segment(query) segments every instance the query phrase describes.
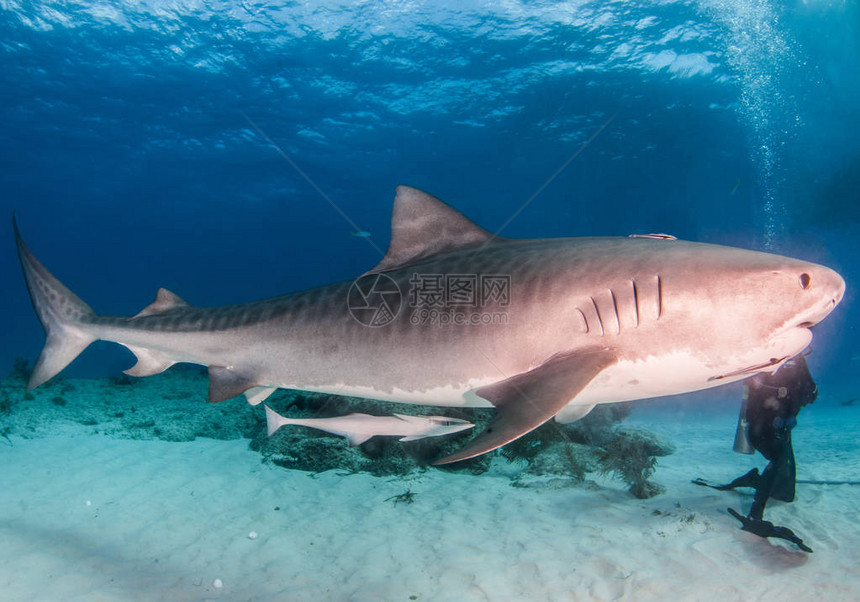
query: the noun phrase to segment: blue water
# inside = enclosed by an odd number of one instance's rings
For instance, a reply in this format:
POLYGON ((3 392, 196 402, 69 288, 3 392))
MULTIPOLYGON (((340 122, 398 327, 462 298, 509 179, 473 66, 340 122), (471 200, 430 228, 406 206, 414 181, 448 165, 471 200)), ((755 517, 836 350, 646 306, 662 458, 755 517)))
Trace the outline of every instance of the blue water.
MULTIPOLYGON (((518 238, 668 232, 682 238, 775 251, 827 264, 844 274, 849 290, 841 307, 818 328, 812 366, 818 377, 847 394, 860 383, 856 283, 860 281, 860 77, 860 9, 856 3, 822 0, 807 2, 464 2, 339 3, 323 2, 30 2, 3 0, 0 11, 0 214, 16 209, 23 234, 39 259, 100 313, 135 314, 164 286, 199 306, 241 302, 353 277, 375 264, 388 243, 391 200, 396 184, 413 184, 447 201, 488 229, 518 238)), ((1 228, 0 278, 4 284, 0 368, 18 356, 36 358, 43 340, 15 260, 10 228, 1 228)), ((113 374, 131 364, 131 356, 105 343, 84 354, 67 373, 86 377, 113 374)))
MULTIPOLYGON (((239 303, 355 277, 377 263, 388 244, 394 187, 406 183, 441 198, 490 231, 513 237, 606 236, 664 232, 686 239, 776 252, 828 265, 843 274, 849 288, 841 305, 817 328, 809 363, 821 391, 815 404, 802 410, 794 437, 800 479, 796 504, 769 504, 766 518, 792 526, 817 552, 808 555, 743 534, 724 508, 749 509, 750 495, 709 491, 689 483, 696 475, 722 482, 765 462, 730 452, 742 385, 650 402, 634 409, 630 422, 672 440, 678 452, 660 459, 655 477, 667 490, 649 501, 636 500, 610 478, 557 488, 511 487, 519 466, 496 456, 494 471, 480 477, 431 469, 401 479, 346 474, 347 465, 310 480, 304 472, 260 464, 261 448, 233 438, 264 428, 244 402, 204 405, 205 379, 192 370, 139 381, 82 380, 0 395, 0 482, 0 584, 9 600, 99 596, 104 599, 349 599, 485 599, 693 599, 719 591, 725 599, 857 599, 857 406, 842 403, 860 396, 860 7, 854 0, 502 1, 420 2, 129 0, 0 1, 0 218, 14 212, 29 247, 46 266, 100 314, 136 315, 163 286, 198 306, 239 303), (386 503, 406 490, 419 496, 415 507, 386 503), (217 431, 230 442, 202 440, 217 431)), ((19 356, 35 361, 44 339, 21 276, 10 225, 0 223, 0 378, 19 356)), ((63 372, 70 377, 115 377, 135 359, 120 345, 96 343, 63 372)))

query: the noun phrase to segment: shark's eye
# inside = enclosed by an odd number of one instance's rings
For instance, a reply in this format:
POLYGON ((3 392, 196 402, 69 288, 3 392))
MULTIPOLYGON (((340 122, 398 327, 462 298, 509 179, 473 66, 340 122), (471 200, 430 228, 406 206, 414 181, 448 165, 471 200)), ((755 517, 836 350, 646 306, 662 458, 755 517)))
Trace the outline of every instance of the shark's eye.
POLYGON ((810 275, 806 273, 802 273, 800 276, 800 282, 803 289, 807 289, 810 285, 811 281, 811 277, 810 275))

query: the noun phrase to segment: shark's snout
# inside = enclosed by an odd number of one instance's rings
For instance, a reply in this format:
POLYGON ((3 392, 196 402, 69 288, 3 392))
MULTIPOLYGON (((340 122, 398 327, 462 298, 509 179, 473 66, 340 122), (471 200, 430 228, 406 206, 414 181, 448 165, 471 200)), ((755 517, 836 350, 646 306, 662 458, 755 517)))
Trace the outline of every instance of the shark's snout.
POLYGON ((814 269, 806 269, 801 272, 798 279, 800 286, 814 296, 814 301, 811 307, 797 318, 797 326, 808 328, 818 323, 831 313, 840 302, 844 296, 846 285, 844 280, 838 273, 831 269, 823 266, 814 266, 814 269))

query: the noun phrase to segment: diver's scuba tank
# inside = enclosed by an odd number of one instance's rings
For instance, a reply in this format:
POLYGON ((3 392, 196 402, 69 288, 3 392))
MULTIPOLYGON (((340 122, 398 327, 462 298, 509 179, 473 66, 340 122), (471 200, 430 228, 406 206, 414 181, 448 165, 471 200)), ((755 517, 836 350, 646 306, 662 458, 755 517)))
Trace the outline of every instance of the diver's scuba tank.
POLYGON ((748 433, 749 427, 746 417, 749 392, 749 387, 745 386, 742 404, 740 411, 736 433, 733 448, 734 452, 752 455, 756 452, 750 442, 748 433))

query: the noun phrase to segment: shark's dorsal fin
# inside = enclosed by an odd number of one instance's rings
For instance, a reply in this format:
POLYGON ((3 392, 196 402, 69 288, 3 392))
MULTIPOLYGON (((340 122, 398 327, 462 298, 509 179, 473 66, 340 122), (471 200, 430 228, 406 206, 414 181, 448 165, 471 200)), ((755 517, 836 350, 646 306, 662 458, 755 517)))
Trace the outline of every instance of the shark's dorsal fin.
POLYGON ((382 272, 398 268, 433 255, 463 247, 485 243, 494 236, 474 223, 459 212, 438 199, 417 189, 407 186, 397 186, 393 209, 391 240, 387 253, 379 264, 373 268, 370 272, 382 272))
POLYGON ((177 295, 164 288, 159 288, 155 300, 132 318, 133 319, 160 314, 177 308, 190 307, 190 305, 177 295))

